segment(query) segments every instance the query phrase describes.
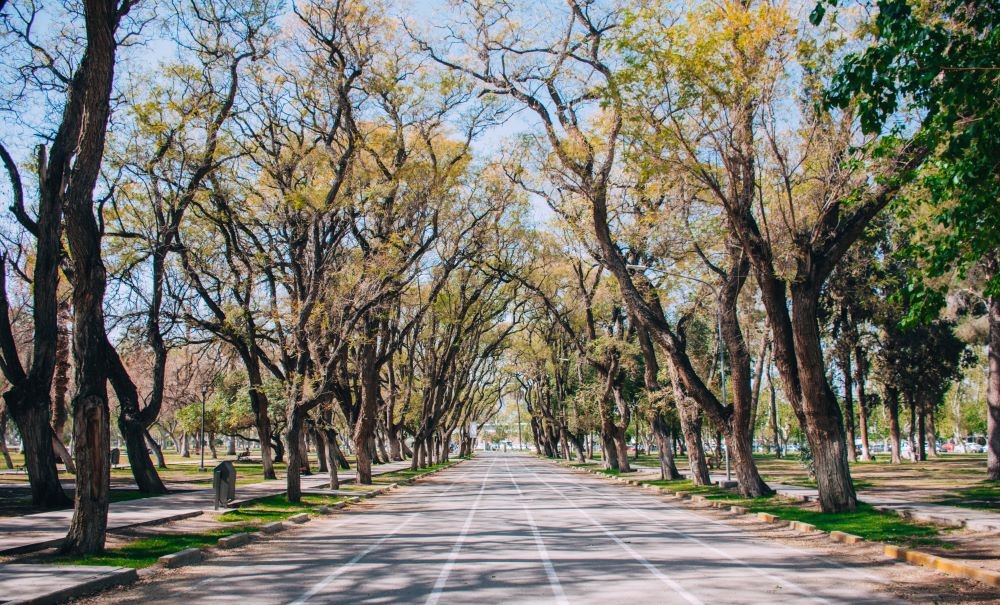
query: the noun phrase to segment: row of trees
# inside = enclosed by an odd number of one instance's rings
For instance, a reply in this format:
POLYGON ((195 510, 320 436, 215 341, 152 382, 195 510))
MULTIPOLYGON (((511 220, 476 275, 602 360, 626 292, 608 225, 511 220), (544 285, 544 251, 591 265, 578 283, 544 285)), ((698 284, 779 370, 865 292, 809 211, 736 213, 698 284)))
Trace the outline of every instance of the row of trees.
POLYGON ((4 108, 16 126, 0 150, 9 179, 13 222, 6 224, 0 348, 6 407, 24 442, 34 502, 45 507, 65 504, 55 467, 70 384, 77 507, 66 551, 91 552, 104 545, 112 395, 136 483, 148 494, 165 491, 146 446, 177 384, 177 360, 197 356, 221 360, 206 381, 257 437, 267 477, 278 452, 288 461, 288 497, 298 500, 307 437, 316 439, 335 485, 340 432, 351 440, 361 482, 370 482, 372 460, 410 455, 415 466, 447 457, 454 436, 468 449, 473 424, 486 421, 514 391, 528 403, 535 442, 548 454, 588 456, 596 432, 610 467, 628 470, 627 427, 639 416, 659 440, 664 476, 678 476, 671 441, 683 439, 695 480, 709 481, 702 427, 724 440, 744 496, 770 494, 752 459, 753 430, 763 396, 774 411, 779 390, 809 443, 824 511, 852 510, 857 503, 849 472, 857 399, 862 437, 877 383, 891 419, 907 405, 913 433, 934 432, 932 411, 960 370, 964 348, 938 310, 953 291, 955 317, 983 315, 989 347, 989 473, 1000 479, 1000 312, 996 191, 996 10, 989 5, 888 0, 841 9, 823 1, 812 10, 749 0, 694 3, 462 1, 428 21, 383 2, 178 1, 165 7, 131 0, 90 0, 47 11, 32 2, 2 2, 4 108), (524 131, 484 155, 480 135, 519 122, 524 131), (554 221, 543 227, 526 217, 530 207, 548 207, 554 221))
MULTIPOLYGON (((820 3, 807 19, 789 6, 755 2, 653 3, 621 6, 570 0, 561 8, 464 1, 462 16, 449 25, 444 42, 423 39, 423 48, 439 65, 480 82, 483 93, 532 114, 536 125, 512 174, 556 211, 590 256, 614 278, 617 295, 600 343, 588 314, 588 284, 581 279, 575 296, 585 304, 583 330, 562 324, 563 334, 598 375, 601 430, 606 452, 623 449, 621 427, 629 422, 620 378, 628 340, 635 339, 643 355, 647 393, 659 389, 656 352, 661 353, 683 424, 701 413, 725 439, 744 496, 769 494, 751 456, 752 412, 758 401, 764 355, 771 355, 783 389, 814 456, 820 503, 825 511, 853 510, 857 501, 847 464, 854 447, 845 440, 844 416, 830 377, 821 324, 824 296, 848 253, 894 202, 899 206, 914 271, 926 275, 885 287, 902 309, 880 322, 887 331, 886 356, 901 355, 910 366, 930 348, 948 360, 926 398, 939 399, 956 367, 954 346, 918 333, 897 332, 898 320, 935 311, 947 286, 929 279, 982 269, 980 293, 990 310, 989 476, 1000 477, 998 412, 1000 408, 1000 323, 995 265, 998 245, 995 150, 996 47, 995 8, 977 3, 876 2, 863 14, 850 10, 824 18, 829 4, 820 3), (696 356, 692 302, 709 307, 730 384, 712 389, 713 370, 696 356), (519 28, 528 22, 560 24, 550 28, 519 28), (753 322, 763 323, 760 338, 751 338, 753 322)), ((903 387, 892 362, 884 364, 890 407, 903 387)), ((561 325, 565 312, 549 300, 536 279, 534 291, 561 325)), ((847 351, 858 320, 834 328, 847 351)), ((708 477, 696 447, 688 447, 696 479, 708 477)), ((892 251, 882 250, 866 261, 890 263, 892 251)), ((848 354, 841 355, 843 376, 855 375, 848 354)), ((548 376, 559 390, 561 370, 555 362, 548 376)))
POLYGON ((94 0, 58 12, 30 3, 3 5, 4 34, 14 52, 7 58, 9 108, 24 129, 37 128, 43 141, 32 161, 24 149, 2 147, 19 228, 11 228, 3 275, 16 274, 21 283, 3 284, 0 332, 6 407, 21 437, 35 505, 58 508, 67 502, 57 476, 54 442, 61 444, 61 421, 51 415, 60 303, 71 309, 73 413, 72 447, 76 470, 75 516, 63 550, 80 554, 102 549, 108 504, 111 384, 117 423, 140 492, 166 492, 146 447, 172 393, 183 358, 200 357, 201 398, 213 392, 234 408, 244 392, 267 478, 274 478, 274 448, 284 449, 289 500, 299 500, 307 434, 319 435, 332 485, 337 487, 338 432, 346 431, 357 459, 358 481, 370 484, 373 459, 402 459, 409 429, 414 467, 447 458, 452 435, 497 413, 503 382, 496 380, 498 361, 517 325, 517 289, 484 262, 504 255, 509 229, 520 221, 524 201, 499 182, 500 175, 471 156, 471 140, 497 117, 489 107, 468 109, 472 90, 459 80, 423 73, 419 57, 375 4, 315 2, 287 8, 275 2, 179 2, 167 7, 94 0), (152 67, 130 64, 139 43, 153 44, 160 27, 177 55, 152 67), (58 129, 50 140, 45 119, 26 112, 39 98, 59 109, 58 129), (63 20, 68 28, 39 31, 37 23, 63 20), (28 168, 37 173, 37 185, 21 176, 28 168))

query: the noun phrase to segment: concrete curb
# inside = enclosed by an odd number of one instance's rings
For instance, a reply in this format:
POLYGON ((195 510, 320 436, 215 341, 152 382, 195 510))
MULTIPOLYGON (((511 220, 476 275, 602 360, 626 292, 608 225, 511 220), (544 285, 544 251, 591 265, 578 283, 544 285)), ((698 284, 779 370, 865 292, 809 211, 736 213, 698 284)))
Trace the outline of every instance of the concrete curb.
POLYGON ((176 568, 201 562, 204 558, 204 554, 199 548, 190 548, 172 554, 161 556, 158 560, 161 566, 165 568, 176 568))
POLYGON ((228 549, 236 548, 247 544, 252 541, 253 537, 250 533, 239 533, 228 536, 219 539, 217 544, 219 548, 228 549))
MULTIPOLYGON (((882 547, 885 556, 908 564, 930 568, 944 573, 969 579, 993 586, 1000 586, 1000 573, 975 567, 956 561, 935 555, 894 545, 876 542, 875 545, 882 547)), ((766 512, 750 512, 746 507, 726 505, 723 500, 709 500, 703 496, 681 492, 673 492, 665 488, 640 482, 635 480, 627 480, 628 484, 651 488, 664 495, 701 504, 705 504, 737 514, 752 515, 766 523, 785 523, 780 517, 766 512)), ((819 530, 814 525, 798 521, 787 521, 788 527, 796 531, 810 534, 827 533, 832 541, 847 544, 857 544, 865 542, 864 538, 836 530, 832 531, 819 530)), ((909 519, 926 522, 933 521, 887 507, 875 507, 882 512, 890 512, 909 519)), ((597 470, 572 467, 575 471, 580 471, 604 478, 625 481, 622 477, 608 475, 597 470)), ((811 501, 807 495, 794 498, 806 502, 811 501)), ((947 525, 936 518, 934 523, 947 525)))
POLYGON ((94 579, 82 582, 73 586, 57 590, 28 599, 1 601, 6 605, 55 605, 74 599, 90 595, 108 588, 128 585, 137 582, 139 578, 136 568, 108 568, 108 573, 94 579))
POLYGON ((285 530, 286 528, 283 523, 279 521, 280 522, 274 522, 264 525, 260 527, 260 531, 265 534, 272 534, 280 532, 285 530))
POLYGON ((286 520, 293 523, 300 524, 307 523, 310 519, 308 513, 301 513, 288 517, 286 520))

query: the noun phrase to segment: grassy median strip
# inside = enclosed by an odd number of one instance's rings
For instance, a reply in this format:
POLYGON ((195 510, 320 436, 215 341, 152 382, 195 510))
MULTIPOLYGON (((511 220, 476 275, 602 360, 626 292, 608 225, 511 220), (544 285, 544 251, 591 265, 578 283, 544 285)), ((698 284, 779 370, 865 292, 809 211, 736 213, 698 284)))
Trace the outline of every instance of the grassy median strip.
POLYGON ((225 513, 218 517, 221 527, 204 531, 159 535, 139 538, 122 546, 108 549, 101 554, 82 557, 56 557, 54 563, 72 565, 89 565, 130 567, 138 569, 148 567, 156 563, 160 557, 190 548, 200 548, 215 545, 220 538, 239 533, 256 531, 261 525, 282 520, 300 513, 313 513, 318 506, 330 506, 344 498, 309 494, 302 495, 302 503, 289 503, 284 493, 262 499, 225 513))
POLYGON ((198 533, 168 534, 138 539, 118 548, 107 549, 101 554, 78 557, 58 557, 52 561, 57 564, 110 566, 129 567, 139 569, 151 566, 162 556, 190 548, 197 548, 214 545, 220 538, 246 531, 254 531, 254 526, 233 525, 217 529, 198 533))
POLYGON ((285 494, 279 494, 258 500, 232 511, 227 512, 219 516, 218 520, 223 523, 236 523, 261 525, 282 520, 300 513, 313 513, 318 506, 330 506, 344 499, 343 497, 307 494, 302 494, 300 503, 289 503, 285 494))
POLYGON ((709 500, 721 500, 736 506, 742 506, 755 513, 763 512, 775 515, 786 521, 798 521, 814 525, 817 529, 825 531, 838 531, 859 536, 867 540, 912 547, 919 546, 935 546, 949 549, 951 545, 939 539, 941 530, 934 526, 909 521, 893 513, 879 511, 861 502, 856 511, 843 513, 824 513, 814 509, 814 505, 799 502, 778 496, 747 499, 732 491, 713 486, 696 486, 689 480, 672 481, 646 481, 642 483, 663 487, 671 491, 703 496, 709 500))

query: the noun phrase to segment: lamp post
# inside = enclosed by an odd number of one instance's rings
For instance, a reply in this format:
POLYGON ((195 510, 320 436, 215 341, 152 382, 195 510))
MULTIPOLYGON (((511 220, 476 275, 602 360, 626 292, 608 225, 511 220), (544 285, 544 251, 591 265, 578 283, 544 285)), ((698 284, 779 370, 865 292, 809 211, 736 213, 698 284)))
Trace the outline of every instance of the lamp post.
MULTIPOLYGON (((717 325, 721 390, 721 402, 724 408, 726 405, 726 379, 722 339, 721 320, 721 313, 717 313, 717 325)), ((717 298, 719 296, 715 286, 708 282, 698 278, 690 276, 666 271, 641 265, 630 264, 625 266, 629 269, 643 271, 648 270, 675 277, 687 279, 698 282, 710 288, 717 298)), ((725 456, 726 476, 727 481, 731 481, 731 471, 728 447, 724 447, 725 456)))

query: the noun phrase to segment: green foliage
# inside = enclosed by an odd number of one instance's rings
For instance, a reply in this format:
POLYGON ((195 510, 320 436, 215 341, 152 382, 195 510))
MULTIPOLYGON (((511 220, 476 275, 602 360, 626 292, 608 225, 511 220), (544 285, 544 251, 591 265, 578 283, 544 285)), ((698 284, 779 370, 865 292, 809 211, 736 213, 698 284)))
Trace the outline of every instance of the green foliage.
MULTIPOLYGON (((915 186, 897 203, 900 215, 913 220, 914 234, 907 252, 921 263, 908 288, 910 321, 932 317, 944 302, 943 286, 931 281, 955 271, 963 277, 966 271, 1000 249, 1000 184, 996 160, 1000 155, 1000 75, 1000 11, 995 3, 972 3, 954 0, 926 4, 904 0, 875 1, 874 40, 865 50, 847 56, 827 92, 826 101, 830 106, 855 108, 864 131, 874 133, 888 129, 904 135, 910 128, 901 113, 918 116, 921 126, 913 133, 914 141, 934 152, 919 173, 915 186)), ((993 266, 984 288, 986 295, 1000 295, 1000 275, 993 266)), ((824 18, 825 5, 837 6, 837 0, 821 0, 810 17, 815 24, 824 18)))

